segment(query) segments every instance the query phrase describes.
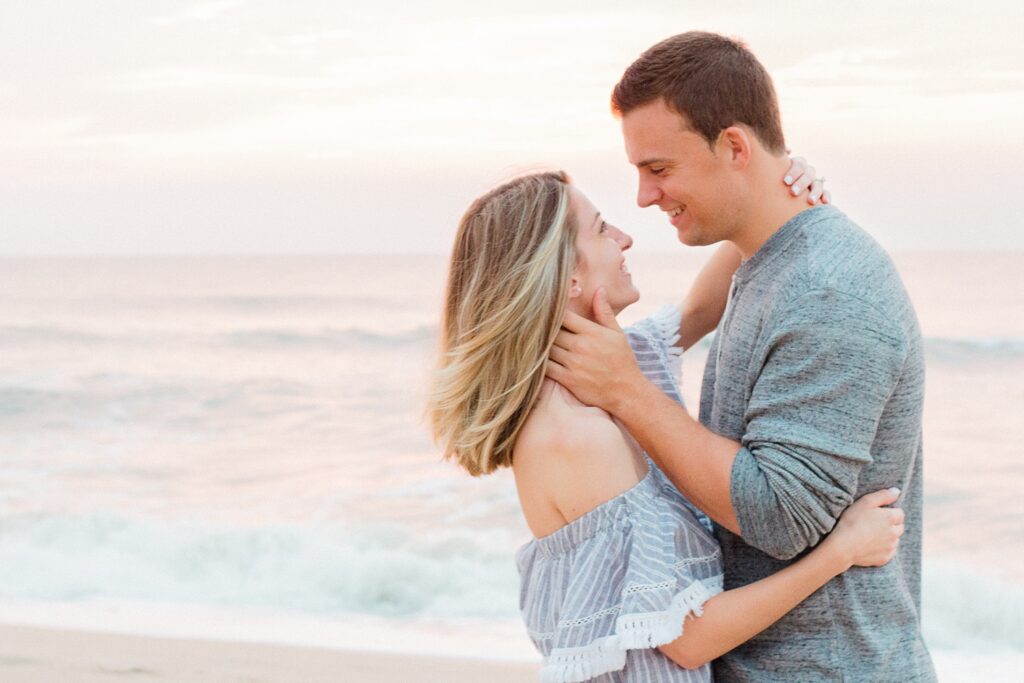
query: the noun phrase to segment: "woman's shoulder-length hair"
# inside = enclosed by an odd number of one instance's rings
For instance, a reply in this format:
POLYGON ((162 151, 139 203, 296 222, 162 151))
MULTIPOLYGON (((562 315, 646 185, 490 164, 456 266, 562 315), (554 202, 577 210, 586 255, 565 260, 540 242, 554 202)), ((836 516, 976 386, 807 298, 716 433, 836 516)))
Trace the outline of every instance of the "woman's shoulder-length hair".
POLYGON ((476 199, 460 220, 450 262, 440 337, 440 352, 427 403, 427 412, 433 435, 446 455, 475 477, 511 465, 515 442, 543 384, 545 363, 563 318, 575 261, 576 222, 570 207, 569 178, 563 171, 532 173, 508 181, 476 199))

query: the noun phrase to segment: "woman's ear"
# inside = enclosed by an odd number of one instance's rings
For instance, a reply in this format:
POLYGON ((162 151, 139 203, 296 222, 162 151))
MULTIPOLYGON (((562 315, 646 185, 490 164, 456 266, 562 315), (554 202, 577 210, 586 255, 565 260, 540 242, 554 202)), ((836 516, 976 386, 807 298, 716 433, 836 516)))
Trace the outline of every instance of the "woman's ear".
POLYGON ((569 293, 571 298, 578 298, 582 293, 582 289, 578 277, 574 276, 572 280, 569 293))

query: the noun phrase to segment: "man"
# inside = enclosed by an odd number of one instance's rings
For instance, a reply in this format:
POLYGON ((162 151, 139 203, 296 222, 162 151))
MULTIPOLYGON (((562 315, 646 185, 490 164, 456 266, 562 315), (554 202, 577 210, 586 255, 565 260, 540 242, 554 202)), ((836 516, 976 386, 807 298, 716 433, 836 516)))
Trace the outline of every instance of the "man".
POLYGON ((897 556, 883 568, 855 568, 830 582, 776 624, 715 662, 715 681, 935 681, 935 674, 920 632, 921 500, 921 423, 924 369, 921 338, 913 308, 889 258, 865 232, 832 206, 807 207, 801 198, 778 195, 777 184, 788 164, 774 87, 762 64, 739 42, 712 34, 695 32, 674 36, 651 48, 629 67, 613 92, 613 110, 620 116, 627 155, 639 173, 638 204, 663 209, 682 243, 693 246, 730 241, 743 256, 705 368, 699 423, 644 379, 600 292, 594 298, 600 325, 570 315, 551 353, 547 373, 587 403, 600 406, 619 418, 685 495, 713 519, 724 554, 727 590, 771 575, 821 541, 851 502, 865 493, 893 486, 900 488, 906 528, 897 556))

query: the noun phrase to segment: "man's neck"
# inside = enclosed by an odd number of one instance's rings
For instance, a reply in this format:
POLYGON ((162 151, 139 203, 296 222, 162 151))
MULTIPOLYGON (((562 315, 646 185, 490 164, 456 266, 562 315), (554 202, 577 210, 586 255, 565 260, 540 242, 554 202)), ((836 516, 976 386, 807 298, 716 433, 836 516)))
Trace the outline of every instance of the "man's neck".
POLYGON ((782 183, 781 178, 787 172, 790 162, 788 157, 771 157, 765 158, 760 167, 752 170, 755 178, 748 206, 751 207, 740 227, 730 240, 735 244, 741 253, 743 260, 747 260, 756 253, 765 242, 786 223, 801 212, 810 208, 804 195, 795 197, 782 183))

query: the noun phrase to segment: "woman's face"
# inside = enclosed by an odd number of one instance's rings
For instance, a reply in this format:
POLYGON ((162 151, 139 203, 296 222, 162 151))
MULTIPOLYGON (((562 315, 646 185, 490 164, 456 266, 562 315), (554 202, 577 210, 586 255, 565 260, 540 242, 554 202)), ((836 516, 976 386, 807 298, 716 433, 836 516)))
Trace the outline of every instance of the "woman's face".
POLYGON ((593 320, 592 301, 597 288, 604 288, 612 310, 616 314, 639 299, 639 292, 633 284, 630 274, 626 267, 624 253, 632 244, 632 237, 604 221, 597 210, 587 197, 574 186, 570 186, 571 205, 578 221, 576 242, 577 262, 570 293, 570 310, 593 320))

